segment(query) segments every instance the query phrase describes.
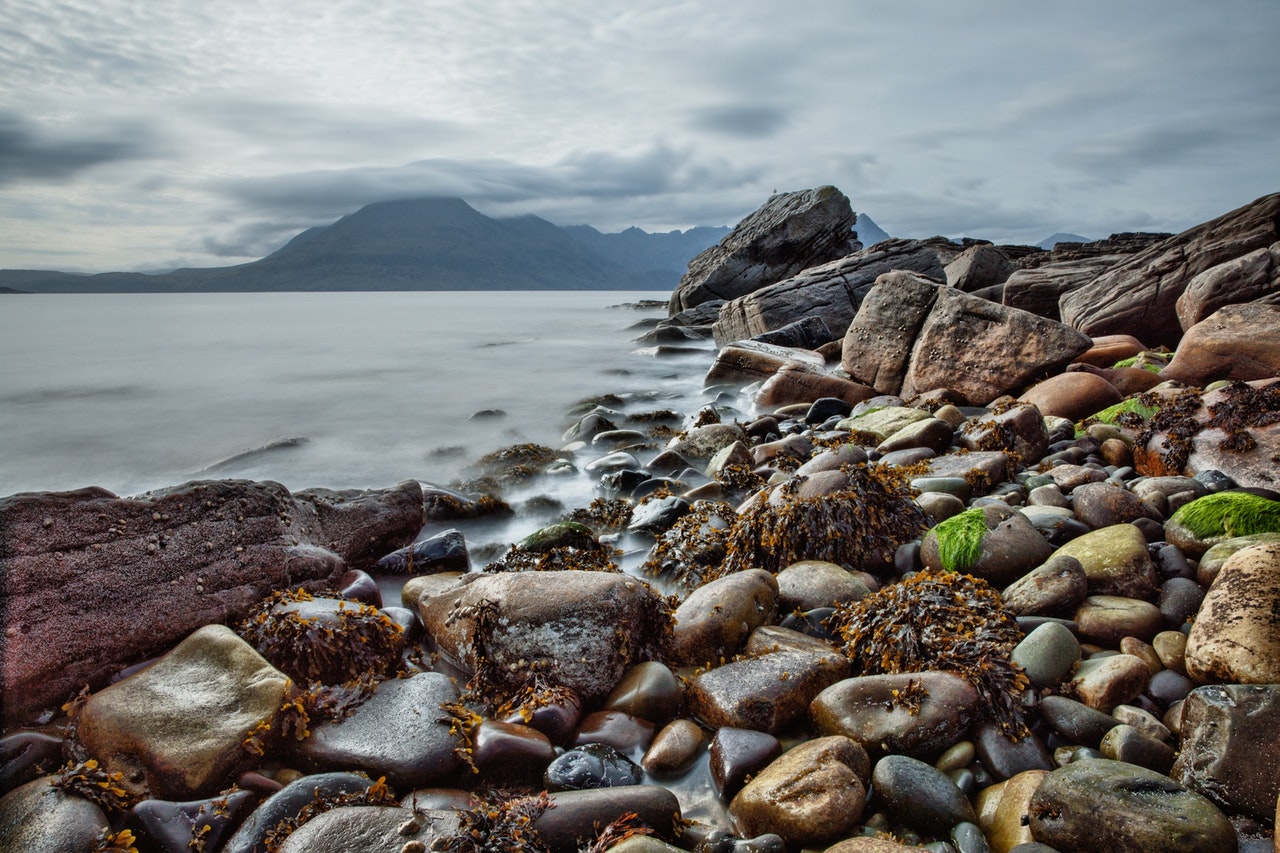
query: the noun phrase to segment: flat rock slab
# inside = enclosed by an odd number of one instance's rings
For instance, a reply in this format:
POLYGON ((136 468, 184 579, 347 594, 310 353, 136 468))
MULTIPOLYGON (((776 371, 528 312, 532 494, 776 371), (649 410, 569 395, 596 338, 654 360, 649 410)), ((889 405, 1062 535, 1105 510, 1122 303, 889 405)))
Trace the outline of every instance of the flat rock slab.
POLYGON ((162 652, 202 625, 235 622, 273 590, 303 586, 316 589, 352 565, 371 560, 410 541, 424 523, 421 486, 412 481, 378 491, 291 493, 278 483, 242 481, 202 481, 126 499, 99 488, 57 493, 23 493, 0 499, 0 623, 0 689, 5 723, 25 723, 45 708, 59 706, 82 687, 98 688, 125 666, 162 652))

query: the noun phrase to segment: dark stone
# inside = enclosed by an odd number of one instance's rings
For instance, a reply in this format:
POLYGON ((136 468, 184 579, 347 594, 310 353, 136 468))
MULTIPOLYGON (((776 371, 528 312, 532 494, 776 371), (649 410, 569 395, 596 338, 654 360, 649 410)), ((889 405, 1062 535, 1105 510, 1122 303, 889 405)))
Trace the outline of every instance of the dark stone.
POLYGON ((673 495, 642 502, 633 509, 628 529, 632 531, 644 532, 656 535, 666 531, 690 510, 690 503, 682 498, 673 495))
POLYGON ((1053 758, 1043 743, 1033 732, 1017 741, 1012 740, 1004 735, 995 723, 983 722, 977 726, 972 738, 978 758, 996 781, 1003 781, 1027 770, 1051 770, 1055 768, 1053 758))
POLYGON ((1157 605, 1167 627, 1176 630, 1195 616, 1205 596, 1205 591, 1196 581, 1189 578, 1173 577, 1163 583, 1157 600, 1157 605))
POLYGON ((636 763, 612 747, 602 744, 595 743, 579 746, 567 751, 554 760, 547 768, 544 775, 544 782, 549 790, 563 791, 639 785, 642 780, 642 770, 636 763))
POLYGON ((977 817, 969 801, 948 776, 930 765, 916 759, 901 755, 887 755, 875 764, 871 777, 872 789, 875 797, 892 823, 906 825, 922 833, 938 837, 947 837, 954 826, 962 822, 976 823, 977 817))
POLYGON ((251 792, 242 790, 215 798, 185 802, 177 802, 149 799, 138 803, 126 814, 124 826, 134 832, 142 849, 156 853, 188 853, 196 844, 196 839, 203 843, 202 849, 217 850, 228 835, 235 830, 253 809, 257 799, 251 792))
POLYGON ((593 842, 599 830, 627 814, 634 814, 638 825, 648 827, 661 839, 673 840, 681 814, 680 802, 671 791, 659 786, 637 784, 596 789, 553 792, 550 797, 553 807, 543 812, 533 825, 542 841, 548 845, 552 853, 576 853, 586 844, 593 842))
POLYGON ((826 322, 820 316, 808 316, 776 329, 755 335, 752 339, 764 343, 782 346, 813 350, 835 339, 826 322))
POLYGON ((21 785, 54 772, 63 764, 63 739, 45 733, 30 731, 19 731, 0 739, 0 795, 21 785))
POLYGON ((721 796, 729 800, 739 791, 749 776, 753 776, 782 753, 781 741, 772 735, 755 730, 727 727, 718 729, 710 744, 710 769, 712 780, 721 796))
POLYGON ((415 575, 449 572, 466 572, 471 567, 465 539, 460 530, 450 528, 383 557, 376 564, 377 571, 415 575))
POLYGON ((53 777, 43 777, 27 783, 0 798, 0 850, 27 853, 74 853, 91 850, 97 837, 109 828, 107 818, 98 806, 84 798, 66 793, 50 784, 53 777))
POLYGON ((1096 748, 1108 731, 1120 723, 1114 717, 1071 699, 1060 696, 1043 696, 1038 704, 1042 716, 1056 732, 1072 743, 1096 748))
POLYGON ((367 604, 376 608, 381 608, 383 602, 380 589, 375 581, 368 573, 361 570, 350 570, 339 577, 333 586, 339 591, 340 598, 367 604))
POLYGON ((234 834, 220 853, 266 853, 265 838, 281 821, 296 818, 305 807, 319 800, 345 794, 357 794, 368 789, 374 782, 365 776, 344 772, 335 772, 305 776, 294 781, 259 805, 234 834))
POLYGON ((804 416, 804 422, 808 424, 821 424, 833 417, 843 418, 848 416, 852 410, 852 406, 842 399, 833 397, 824 397, 813 402, 804 416))
POLYGON ((530 726, 486 719, 477 726, 473 734, 472 758, 477 768, 495 781, 497 785, 512 785, 540 777, 547 767, 556 757, 556 752, 547 736, 530 726))
POLYGON ((626 754, 634 750, 645 751, 654 738, 656 726, 652 722, 620 711, 606 710, 593 712, 584 717, 580 724, 572 742, 574 746, 583 746, 597 744, 608 746, 626 754))

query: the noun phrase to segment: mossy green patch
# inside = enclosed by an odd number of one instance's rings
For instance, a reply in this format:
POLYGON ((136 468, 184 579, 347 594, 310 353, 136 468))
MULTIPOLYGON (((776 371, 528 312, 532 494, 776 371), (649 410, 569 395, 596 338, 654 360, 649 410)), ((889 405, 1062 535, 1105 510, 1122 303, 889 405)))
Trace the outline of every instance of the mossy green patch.
POLYGON ((1086 421, 1114 425, 1118 423, 1125 425, 1126 416, 1133 416, 1146 422, 1159 411, 1159 407, 1144 401, 1138 397, 1132 397, 1097 412, 1086 421))
POLYGON ((1163 366, 1146 360, 1141 356, 1134 356, 1117 361, 1112 365, 1113 369, 1135 367, 1139 367, 1153 373, 1159 373, 1163 366))
POLYGON ((982 540, 988 531, 985 516, 981 508, 971 508, 941 522, 933 529, 938 543, 939 560, 946 570, 956 572, 963 572, 973 565, 980 557, 982 540))
POLYGON ((1175 513, 1171 520, 1183 526, 1201 540, 1219 537, 1235 537, 1280 531, 1280 502, 1245 492, 1222 492, 1203 497, 1186 504, 1175 513))

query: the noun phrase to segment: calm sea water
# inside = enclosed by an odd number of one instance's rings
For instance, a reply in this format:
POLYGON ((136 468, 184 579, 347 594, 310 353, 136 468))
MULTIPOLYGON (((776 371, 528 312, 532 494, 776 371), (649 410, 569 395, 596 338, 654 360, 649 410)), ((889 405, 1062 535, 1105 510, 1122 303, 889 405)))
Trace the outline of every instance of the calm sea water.
POLYGON ((630 408, 694 410, 711 352, 660 358, 644 352, 631 325, 664 312, 608 306, 664 297, 662 292, 394 292, 390 293, 327 293, 40 295, 0 296, 0 494, 99 485, 126 496, 196 478, 235 477, 276 480, 290 487, 382 487, 410 478, 444 484, 465 473, 464 467, 485 452, 526 440, 559 447, 566 407, 584 397, 612 391, 637 399, 630 408), (306 439, 268 451, 224 461, 282 438, 306 439), (472 418, 484 410, 501 410, 506 415, 472 418))

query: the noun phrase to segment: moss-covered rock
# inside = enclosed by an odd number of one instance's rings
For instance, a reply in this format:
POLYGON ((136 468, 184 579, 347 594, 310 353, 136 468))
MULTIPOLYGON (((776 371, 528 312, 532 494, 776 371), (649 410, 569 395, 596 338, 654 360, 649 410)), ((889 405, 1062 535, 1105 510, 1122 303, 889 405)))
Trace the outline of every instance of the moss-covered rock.
POLYGON ((1246 492, 1221 492, 1196 499, 1180 508, 1167 523, 1165 529, 1168 540, 1186 552, 1198 556, 1203 555, 1210 547, 1228 539, 1264 533, 1280 532, 1280 502, 1246 492))

